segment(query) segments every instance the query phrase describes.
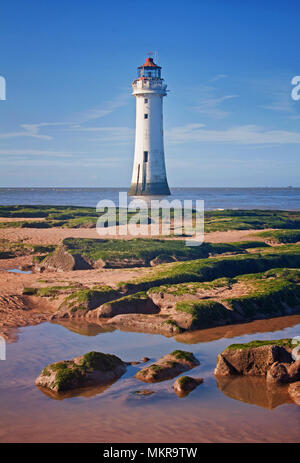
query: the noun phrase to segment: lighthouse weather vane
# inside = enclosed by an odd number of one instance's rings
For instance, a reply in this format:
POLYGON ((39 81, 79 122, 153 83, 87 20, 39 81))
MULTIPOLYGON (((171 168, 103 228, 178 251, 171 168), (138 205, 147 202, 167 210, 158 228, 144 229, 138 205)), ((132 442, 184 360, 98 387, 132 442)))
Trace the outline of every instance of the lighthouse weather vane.
POLYGON ((138 77, 132 82, 132 95, 136 97, 136 120, 135 143, 134 161, 131 185, 129 191, 129 195, 133 196, 148 195, 170 195, 166 173, 163 134, 163 97, 167 95, 167 86, 161 76, 161 67, 156 64, 152 58, 153 52, 150 51, 144 64, 138 67, 138 77))

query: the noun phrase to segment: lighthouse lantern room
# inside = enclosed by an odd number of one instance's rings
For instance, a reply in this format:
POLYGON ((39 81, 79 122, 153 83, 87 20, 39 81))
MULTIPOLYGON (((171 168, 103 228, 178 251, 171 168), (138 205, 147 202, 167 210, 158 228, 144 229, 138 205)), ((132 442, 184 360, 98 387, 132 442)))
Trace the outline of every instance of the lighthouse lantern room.
POLYGON ((148 57, 143 65, 138 68, 138 75, 137 79, 133 81, 132 86, 133 91, 132 95, 136 97, 136 121, 135 144, 134 162, 131 185, 129 191, 130 196, 153 195, 169 195, 170 193, 167 181, 164 152, 163 131, 163 97, 167 95, 166 90, 167 86, 161 76, 161 67, 155 64, 152 57, 148 57))

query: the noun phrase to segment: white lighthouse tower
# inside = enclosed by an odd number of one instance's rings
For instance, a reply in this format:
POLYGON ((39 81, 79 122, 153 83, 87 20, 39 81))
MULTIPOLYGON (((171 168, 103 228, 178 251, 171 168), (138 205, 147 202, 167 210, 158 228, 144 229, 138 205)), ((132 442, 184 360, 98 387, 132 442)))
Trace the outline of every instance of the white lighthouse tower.
POLYGON ((167 86, 161 76, 161 67, 157 65, 153 62, 153 58, 148 57, 143 65, 138 68, 138 78, 132 82, 133 91, 132 95, 136 97, 136 120, 135 147, 133 171, 129 195, 133 196, 148 195, 170 195, 166 174, 163 137, 163 97, 167 95, 166 90, 167 86))

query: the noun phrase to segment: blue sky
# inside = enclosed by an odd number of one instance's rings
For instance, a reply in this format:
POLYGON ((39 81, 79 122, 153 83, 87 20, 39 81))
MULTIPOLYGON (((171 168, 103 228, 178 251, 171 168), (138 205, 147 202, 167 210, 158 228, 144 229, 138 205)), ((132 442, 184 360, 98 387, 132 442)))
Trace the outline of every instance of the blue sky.
POLYGON ((130 85, 136 74, 136 68, 144 62, 147 52, 157 50, 164 77, 170 91, 164 102, 165 155, 170 186, 214 187, 219 186, 300 186, 300 102, 291 99, 292 77, 300 75, 299 52, 300 11, 296 2, 263 2, 167 0, 161 2, 80 0, 18 0, 3 0, 1 7, 0 38, 0 73, 7 81, 7 100, 0 102, 0 187, 25 186, 74 186, 83 187, 128 186, 130 182, 134 145, 135 102, 130 85))

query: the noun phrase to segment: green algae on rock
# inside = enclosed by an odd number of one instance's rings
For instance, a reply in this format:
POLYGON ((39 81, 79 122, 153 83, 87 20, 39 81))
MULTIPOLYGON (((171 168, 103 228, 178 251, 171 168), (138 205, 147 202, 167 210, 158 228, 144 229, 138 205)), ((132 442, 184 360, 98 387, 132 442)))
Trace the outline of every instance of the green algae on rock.
POLYGON ((256 273, 278 268, 300 268, 300 245, 283 245, 275 248, 267 248, 255 254, 246 254, 222 257, 206 258, 183 262, 177 262, 169 264, 164 264, 155 269, 150 273, 141 278, 126 282, 120 282, 118 286, 124 291, 136 292, 145 290, 162 285, 175 284, 187 282, 206 282, 223 277, 232 278, 244 274, 256 273))
POLYGON ((285 243, 296 243, 300 241, 300 231, 299 229, 297 230, 273 230, 261 232, 257 233, 255 236, 263 239, 268 243, 272 244, 285 243))
POLYGON ((174 382, 173 387, 174 390, 176 394, 180 397, 185 397, 200 384, 204 383, 203 382, 203 378, 195 378, 188 376, 181 376, 174 382))
POLYGON ((193 354, 193 353, 180 350, 176 350, 171 353, 164 356, 153 364, 138 371, 135 376, 142 381, 147 382, 158 382, 174 378, 174 377, 183 372, 191 369, 200 364, 200 363, 193 354))
POLYGON ((85 269, 102 267, 107 268, 123 268, 153 266, 161 265, 162 263, 180 261, 193 260, 201 258, 207 258, 213 255, 246 253, 247 249, 260 246, 261 247, 268 246, 263 242, 250 241, 235 243, 204 243, 200 246, 193 247, 189 247, 181 240, 142 238, 129 239, 100 239, 78 238, 67 238, 47 257, 43 259, 40 263, 35 266, 37 270, 44 268, 48 270, 57 271, 85 269))
POLYGON ((233 344, 227 347, 217 358, 217 365, 215 371, 215 376, 228 376, 232 375, 253 376, 262 376, 266 378, 268 382, 281 383, 286 383, 300 380, 300 362, 293 359, 292 352, 292 348, 294 344, 292 339, 282 339, 275 341, 254 341, 244 344, 233 344))
POLYGON ((36 385, 48 388, 56 392, 66 391, 82 387, 106 384, 120 377, 126 370, 126 365, 121 359, 114 355, 93 351, 70 360, 53 363, 44 368, 41 374, 35 380, 36 385))

